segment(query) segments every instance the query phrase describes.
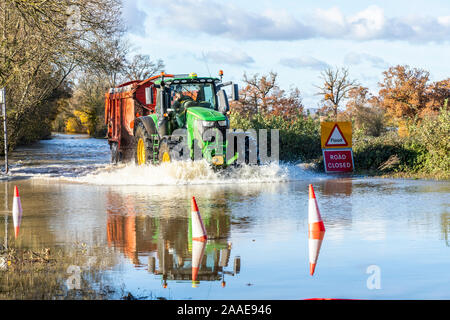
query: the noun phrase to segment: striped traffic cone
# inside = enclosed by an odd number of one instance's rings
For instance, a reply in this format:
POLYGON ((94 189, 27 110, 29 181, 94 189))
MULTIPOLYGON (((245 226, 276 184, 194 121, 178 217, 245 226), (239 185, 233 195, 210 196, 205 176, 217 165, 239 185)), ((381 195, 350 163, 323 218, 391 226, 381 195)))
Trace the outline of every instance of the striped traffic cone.
POLYGON ((311 277, 314 273, 325 232, 325 228, 321 217, 314 191, 313 187, 310 183, 309 188, 309 199, 308 222, 308 241, 309 253, 310 273, 311 277))
POLYGON ((197 280, 199 271, 203 257, 205 248, 206 247, 206 243, 205 241, 201 241, 193 240, 192 243, 192 288, 196 288, 200 282, 200 281, 197 280))
POLYGON ((205 228, 196 202, 195 197, 192 197, 192 211, 191 215, 192 225, 192 240, 201 241, 206 241, 207 239, 206 229, 205 228))
POLYGON ((15 238, 17 238, 19 233, 20 226, 22 215, 22 208, 19 193, 17 186, 16 185, 14 190, 13 207, 13 221, 15 232, 15 238))

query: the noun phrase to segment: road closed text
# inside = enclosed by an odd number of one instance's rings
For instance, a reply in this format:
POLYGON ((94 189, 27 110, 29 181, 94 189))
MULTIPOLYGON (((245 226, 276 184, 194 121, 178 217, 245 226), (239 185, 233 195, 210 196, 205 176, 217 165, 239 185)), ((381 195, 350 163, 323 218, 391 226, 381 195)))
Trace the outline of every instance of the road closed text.
POLYGON ((327 149, 323 151, 325 168, 327 172, 352 172, 354 167, 353 162, 353 157, 351 149, 327 149))

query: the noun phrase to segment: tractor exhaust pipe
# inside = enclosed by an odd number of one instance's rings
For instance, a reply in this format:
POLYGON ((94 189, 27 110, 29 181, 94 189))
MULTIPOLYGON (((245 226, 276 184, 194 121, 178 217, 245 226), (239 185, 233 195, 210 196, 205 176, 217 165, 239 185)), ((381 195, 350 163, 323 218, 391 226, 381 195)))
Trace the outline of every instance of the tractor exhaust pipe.
POLYGON ((160 100, 161 105, 160 112, 161 112, 158 123, 158 130, 161 137, 166 136, 168 131, 168 121, 167 106, 169 102, 168 96, 165 85, 164 78, 162 78, 161 83, 161 102, 160 100))

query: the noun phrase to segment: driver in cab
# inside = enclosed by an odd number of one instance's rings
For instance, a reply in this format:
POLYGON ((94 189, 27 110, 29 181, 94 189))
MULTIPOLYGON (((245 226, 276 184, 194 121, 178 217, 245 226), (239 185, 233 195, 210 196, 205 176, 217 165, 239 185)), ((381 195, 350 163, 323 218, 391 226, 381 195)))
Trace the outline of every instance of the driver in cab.
POLYGON ((183 95, 181 88, 177 86, 172 102, 172 106, 175 111, 176 115, 176 121, 177 123, 180 128, 184 127, 184 116, 183 116, 185 111, 184 102, 190 101, 194 101, 193 100, 190 96, 183 95))
POLYGON ((183 95, 181 88, 176 88, 176 90, 172 101, 173 101, 172 105, 174 110, 178 113, 179 113, 183 112, 182 108, 183 102, 191 100, 194 100, 189 96, 183 95))

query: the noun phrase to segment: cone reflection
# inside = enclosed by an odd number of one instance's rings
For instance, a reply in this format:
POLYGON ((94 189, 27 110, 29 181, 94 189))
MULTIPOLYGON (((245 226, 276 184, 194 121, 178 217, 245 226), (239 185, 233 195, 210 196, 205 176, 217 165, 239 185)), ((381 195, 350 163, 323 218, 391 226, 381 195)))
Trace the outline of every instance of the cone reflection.
POLYGON ((325 232, 319 232, 321 231, 317 232, 314 232, 310 233, 308 242, 309 252, 310 276, 314 274, 320 250, 324 237, 325 232))
POLYGON ((22 217, 22 209, 19 192, 17 187, 16 185, 14 190, 13 207, 13 221, 15 233, 15 238, 17 238, 19 233, 20 226, 22 217))
POLYGON ((309 198, 308 221, 308 241, 309 255, 310 275, 313 276, 314 274, 318 258, 325 232, 325 227, 321 217, 316 198, 313 186, 310 183, 309 188, 309 198))
POLYGON ((197 287, 200 282, 199 280, 198 282, 198 273, 201 266, 202 260, 203 258, 206 245, 206 242, 193 240, 192 243, 192 287, 197 287))
POLYGON ((206 241, 207 239, 206 229, 205 229, 200 213, 196 202, 195 197, 192 197, 192 210, 191 214, 192 218, 192 240, 202 241, 206 241))

